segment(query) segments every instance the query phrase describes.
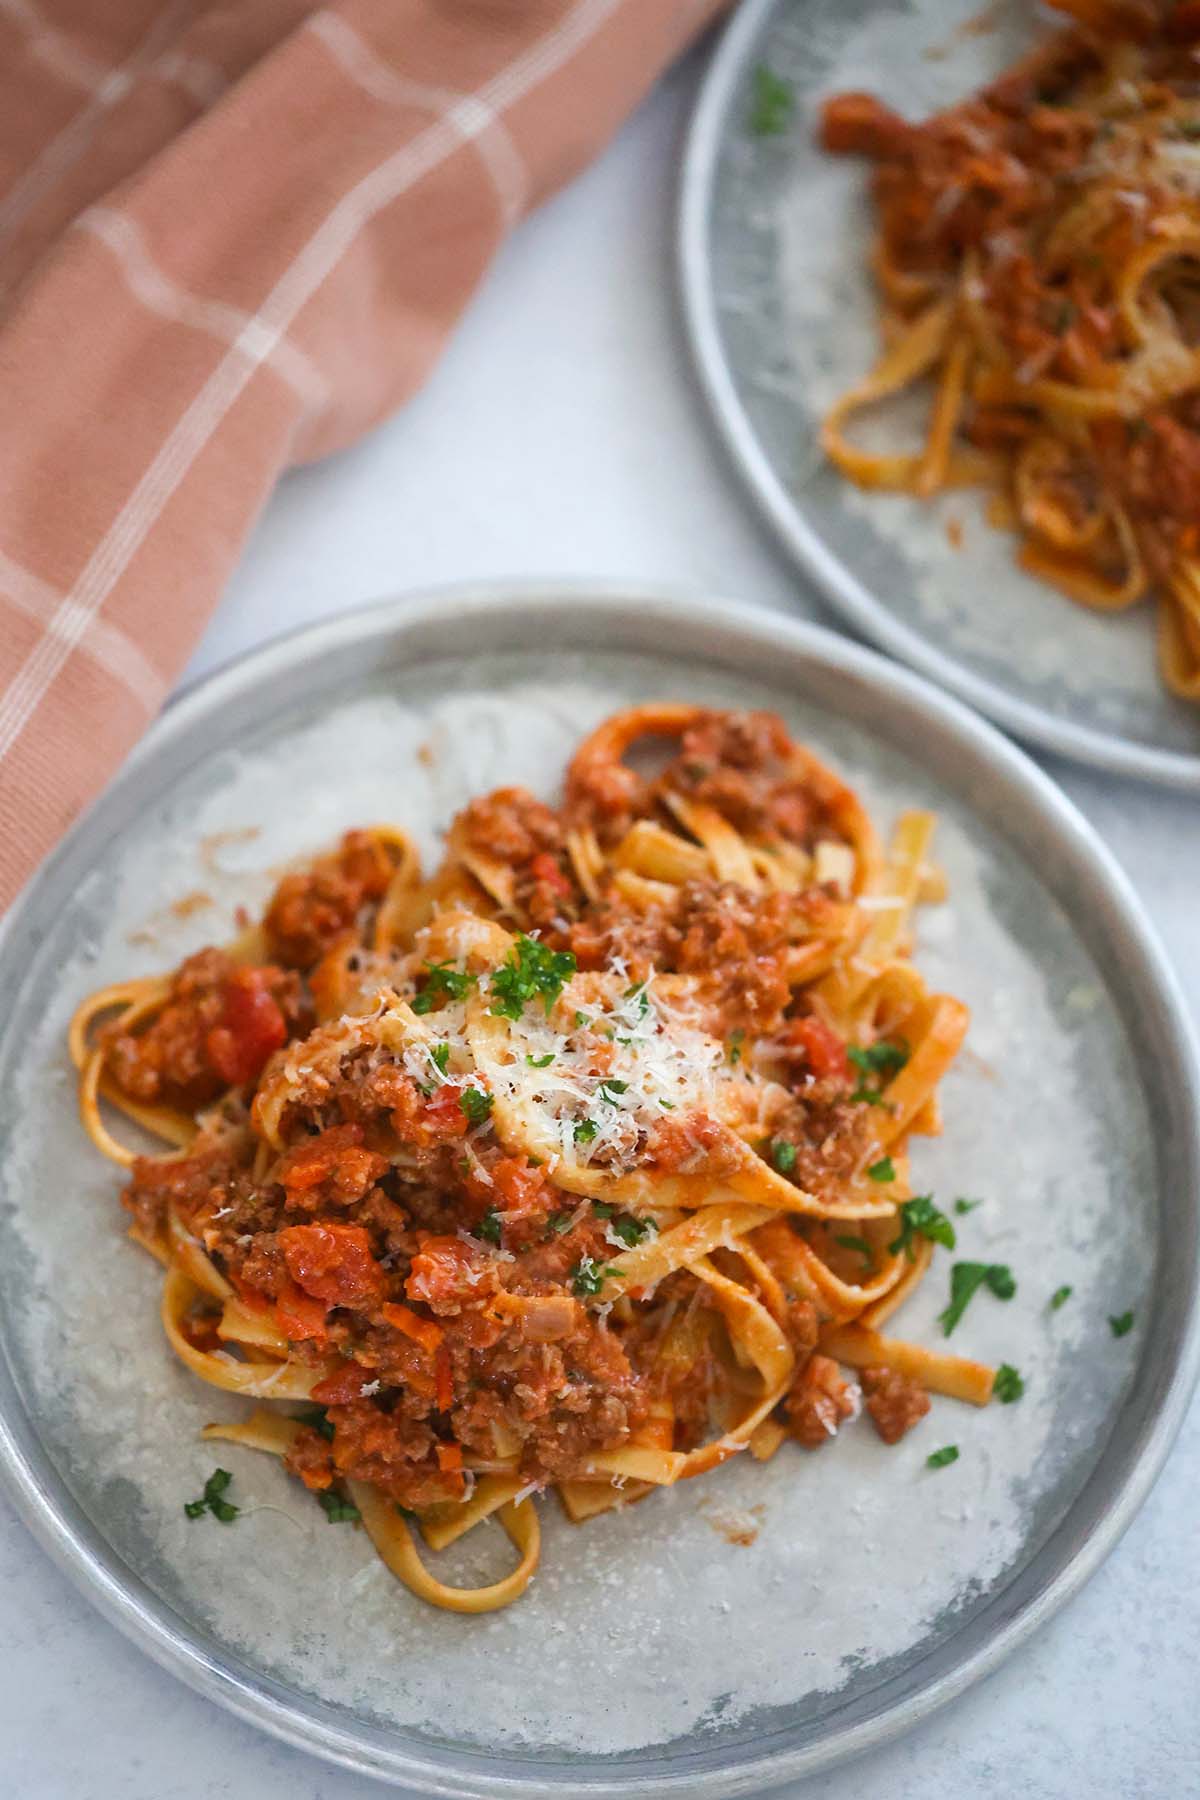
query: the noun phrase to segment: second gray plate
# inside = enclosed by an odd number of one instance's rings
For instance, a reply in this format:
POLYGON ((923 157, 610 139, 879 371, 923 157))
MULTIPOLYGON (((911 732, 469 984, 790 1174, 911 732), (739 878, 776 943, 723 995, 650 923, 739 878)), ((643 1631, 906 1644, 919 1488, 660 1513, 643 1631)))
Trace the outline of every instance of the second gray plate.
POLYGON ((1010 61, 1027 37, 1031 9, 1024 2, 978 10, 975 0, 744 0, 719 45, 692 124, 681 191, 679 252, 684 314, 700 380, 739 475, 785 547, 843 617, 875 641, 1029 742, 1100 767, 1189 789, 1200 789, 1200 709, 1171 697, 1158 681, 1151 605, 1115 617, 1089 613, 1021 572, 1014 561, 1012 536, 987 526, 977 499, 958 492, 931 506, 904 495, 861 492, 824 462, 816 445, 819 420, 832 400, 865 372, 877 355, 877 323, 866 261, 871 222, 866 202, 867 170, 860 161, 825 155, 813 142, 820 99, 839 88, 873 89, 915 118, 959 98, 1010 61), (748 127, 755 67, 762 62, 790 82, 796 96, 795 120, 784 137, 755 138, 748 127))

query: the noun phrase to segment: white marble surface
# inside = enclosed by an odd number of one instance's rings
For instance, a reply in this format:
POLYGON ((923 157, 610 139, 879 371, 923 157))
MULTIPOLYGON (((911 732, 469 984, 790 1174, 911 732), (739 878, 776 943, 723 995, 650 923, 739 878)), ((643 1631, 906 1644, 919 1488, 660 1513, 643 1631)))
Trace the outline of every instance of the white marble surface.
MULTIPOLYGON (((464 578, 528 574, 614 575, 684 582, 757 605, 818 617, 820 610, 768 543, 733 487, 692 390, 674 315, 670 253, 673 168, 697 73, 695 59, 658 93, 599 164, 520 233, 473 306, 427 390, 357 450, 291 478, 274 500, 191 667, 195 675, 282 630, 386 593, 464 578)), ((993 1678, 899 1743, 790 1795, 842 1800, 868 1791, 882 1800, 1065 1800, 1084 1795, 1160 1800, 1199 1795, 1200 1542, 1194 1497, 1200 1484, 1200 1408, 1195 1408, 1163 1476, 1125 1540, 1081 1596, 993 1678)), ((0 1793, 28 1800, 368 1800, 386 1790, 261 1737, 161 1672, 93 1613, 0 1505, 0 1793)), ((1141 890, 1200 1017, 1200 839, 1197 804, 1055 765, 1053 771, 1093 820, 1141 890)))

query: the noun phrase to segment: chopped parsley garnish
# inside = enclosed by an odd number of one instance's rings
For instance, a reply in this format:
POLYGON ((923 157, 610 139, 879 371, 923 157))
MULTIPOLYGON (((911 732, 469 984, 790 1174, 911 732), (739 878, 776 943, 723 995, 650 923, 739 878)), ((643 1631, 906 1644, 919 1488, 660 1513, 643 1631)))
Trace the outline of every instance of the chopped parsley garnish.
POLYGON ((873 1085, 861 1078, 850 1097, 851 1102, 887 1105, 882 1096, 883 1082, 907 1063, 909 1053, 906 1045, 880 1040, 869 1046, 849 1046, 846 1053, 849 1060, 862 1076, 873 1075, 881 1078, 873 1085))
POLYGON ((873 1259, 873 1250, 867 1240, 860 1236, 850 1235, 839 1235, 834 1238, 837 1244, 847 1249, 855 1251, 863 1257, 869 1264, 873 1259))
POLYGON ((574 1025, 576 1029, 580 1029, 589 1023, 588 1015, 582 1011, 576 1010, 574 1016, 574 1025))
POLYGON ((427 963, 425 984, 421 992, 414 997, 411 1003, 413 1011, 420 1015, 429 1014, 439 1000, 463 1000, 476 984, 476 977, 468 972, 457 969, 451 961, 437 963, 427 963))
POLYGON ((613 1221, 612 1230, 628 1248, 636 1247, 658 1229, 653 1221, 640 1219, 632 1216, 624 1216, 613 1221))
POLYGON ((794 1169, 797 1157, 796 1145, 787 1139, 778 1139, 770 1143, 770 1156, 775 1168, 781 1173, 787 1174, 794 1169))
POLYGON ((593 1200, 592 1205, 596 1217, 602 1220, 610 1220, 616 1215, 617 1209, 615 1205, 593 1200))
POLYGON ((900 1222, 900 1234, 887 1246, 890 1254, 904 1253, 911 1261, 914 1257, 914 1238, 917 1234, 953 1250, 956 1243, 955 1230, 949 1219, 933 1203, 932 1196, 922 1194, 902 1203, 899 1208, 900 1222))
POLYGON ((431 1048, 430 1055, 435 1065, 441 1073, 445 1074, 448 1066, 451 1048, 449 1042, 441 1042, 431 1048))
POLYGON ((676 1103, 660 1098, 658 1103, 661 1109, 666 1110, 676 1110, 676 1103))
POLYGON ((471 1124, 479 1124, 486 1120, 491 1113, 494 1103, 494 1095, 480 1088, 472 1086, 461 1091, 459 1095, 459 1106, 464 1115, 471 1124))
MULTIPOLYGON (((759 136, 776 136, 785 133, 792 120, 795 104, 794 92, 791 84, 772 70, 768 65, 760 63, 753 72, 753 93, 748 123, 752 134, 759 136)), ((707 773, 706 765, 699 766, 707 773)))
POLYGON ((949 1336, 958 1323, 975 1293, 985 1284, 996 1297, 1003 1300, 1010 1300, 1016 1292, 1016 1284, 1008 1265, 976 1262, 955 1263, 951 1270, 950 1303, 938 1317, 945 1335, 949 1336))
POLYGON ((959 1450, 956 1445, 947 1445, 929 1454, 926 1460, 927 1468, 935 1470, 947 1467, 959 1459, 959 1450))
POLYGON ((1109 1316, 1108 1322, 1114 1338, 1120 1338, 1129 1333, 1133 1327, 1135 1316, 1133 1311, 1129 1310, 1118 1316, 1109 1316))
POLYGON ((623 998, 629 1000, 636 1000, 638 1004, 638 1011, 640 1019, 645 1019, 650 1013, 650 1003, 646 989, 647 984, 643 981, 632 986, 625 991, 623 998))
POLYGON ((498 1246, 501 1241, 501 1224, 498 1211, 495 1205, 491 1205, 474 1228, 474 1235, 484 1241, 498 1246))
POLYGON ((600 1082, 598 1090, 599 1097, 606 1103, 610 1105, 615 1105, 619 1096, 624 1094, 628 1089, 629 1085, 627 1081, 610 1078, 605 1078, 600 1082))
POLYGON ((317 1493, 317 1499, 326 1516, 327 1521, 331 1523, 349 1522, 354 1523, 359 1522, 361 1515, 358 1508, 331 1490, 324 1490, 317 1493))
POLYGON ((745 1032, 742 1028, 737 1028, 730 1035, 727 1053, 729 1064, 736 1065, 742 1060, 745 1032))
POLYGON ((577 1142, 589 1142, 596 1137, 598 1129, 597 1123, 593 1120, 585 1118, 576 1123, 574 1130, 574 1137, 577 1142))
POLYGON ((869 1046, 849 1046, 846 1053, 849 1060, 861 1073, 892 1074, 902 1068, 908 1060, 909 1054, 906 1046, 884 1040, 880 1040, 869 1046))
POLYGON ((494 1014, 519 1021, 526 1005, 540 997, 548 1017, 567 980, 576 972, 576 958, 572 952, 552 950, 537 939, 521 935, 502 967, 492 977, 493 1002, 489 1010, 494 1014))
POLYGON ((240 1508, 223 1497, 232 1480, 231 1472, 217 1467, 205 1483, 201 1498, 184 1504, 185 1515, 190 1519, 198 1518, 208 1511, 222 1523, 230 1523, 239 1516, 240 1508))
POLYGON ((538 1059, 527 1053, 525 1061, 528 1066, 535 1069, 543 1069, 551 1065, 555 1059, 555 1052, 549 1052, 538 1059))
POLYGON ((327 1441, 332 1442, 334 1437, 334 1426, 328 1417, 324 1407, 313 1405, 300 1415, 304 1423, 314 1430, 327 1441))
POLYGON ((885 1156, 867 1168, 867 1174, 870 1180, 880 1183, 889 1183, 895 1180, 895 1170, 893 1161, 890 1156, 885 1156))
POLYGON ((993 1384, 993 1394, 1003 1404, 1012 1404, 1022 1397, 1025 1387, 1024 1380, 1014 1366, 1004 1363, 997 1369, 993 1384))
POLYGON ((571 1272, 572 1290, 575 1295, 582 1298, 593 1297, 600 1293, 605 1280, 611 1275, 616 1275, 621 1272, 611 1267, 602 1267, 596 1263, 591 1256, 585 1254, 571 1272))
POLYGON ((954 1210, 957 1215, 965 1216, 983 1204, 982 1199, 971 1199, 959 1197, 954 1200, 954 1210))
POLYGON ((571 1227, 574 1216, 574 1212, 566 1211, 560 1211, 550 1216, 548 1223, 551 1234, 561 1235, 571 1227))
POLYGON ((1056 1311, 1060 1309, 1072 1295, 1073 1289, 1071 1285, 1065 1284, 1057 1289, 1051 1297, 1049 1304, 1050 1309, 1056 1311))

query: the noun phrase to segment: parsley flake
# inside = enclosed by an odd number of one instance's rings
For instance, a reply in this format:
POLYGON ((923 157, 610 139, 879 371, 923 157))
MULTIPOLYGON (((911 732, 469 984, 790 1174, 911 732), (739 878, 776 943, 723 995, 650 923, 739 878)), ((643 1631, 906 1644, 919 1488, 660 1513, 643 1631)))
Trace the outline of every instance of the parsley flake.
MULTIPOLYGON (((748 123, 752 134, 764 137, 782 135, 788 128, 794 115, 795 99, 792 85, 765 64, 760 63, 753 72, 753 91, 748 123)), ((706 765, 699 765, 706 774, 706 765)))
POLYGON ((318 1502, 323 1510, 329 1523, 358 1522, 361 1516, 358 1508, 331 1490, 324 1490, 317 1493, 318 1502))
POLYGON ((628 1248, 636 1247, 649 1236, 658 1230, 653 1221, 641 1219, 631 1216, 624 1216, 613 1221, 612 1230, 628 1248))
POLYGON ((230 1523, 239 1516, 240 1508, 223 1497, 232 1480, 231 1472, 217 1467, 205 1483, 201 1498, 185 1503, 184 1510, 189 1519, 199 1518, 207 1510, 222 1523, 230 1523))
POLYGON ((555 1052, 549 1052, 538 1059, 527 1053, 525 1061, 528 1066, 535 1069, 543 1069, 551 1065, 555 1059, 555 1052))
POLYGON ((598 1129, 597 1123, 591 1119, 586 1118, 576 1123, 574 1130, 574 1137, 577 1142, 590 1142, 596 1137, 598 1129))
POLYGON ((1003 1404, 1012 1404, 1022 1397, 1025 1387, 1024 1380, 1014 1366, 1004 1363, 997 1369, 993 1384, 993 1395, 1003 1404))
POLYGON ((890 1156, 885 1156, 867 1168, 867 1174, 869 1179, 878 1183, 889 1183, 895 1180, 895 1170, 893 1161, 890 1156))
POLYGON ((951 1271, 951 1301, 939 1316, 945 1336, 949 1336, 958 1323, 975 1293, 985 1284, 996 1297, 1003 1300, 1010 1300, 1016 1292, 1016 1284, 1008 1265, 974 1262, 955 1263, 951 1271))
POLYGON ((949 1249, 956 1248, 956 1233, 949 1219, 934 1205, 932 1196, 922 1194, 902 1203, 899 1208, 900 1234, 887 1246, 890 1254, 904 1253, 910 1261, 914 1259, 914 1238, 918 1234, 949 1249))
POLYGON ((935 1470, 949 1466, 958 1460, 960 1454, 957 1445, 946 1445, 930 1454, 926 1459, 927 1468, 935 1470))
POLYGON ((647 983, 643 981, 632 986, 624 992, 623 998, 627 1000, 637 1000, 639 1018, 644 1019, 650 1014, 650 1003, 647 991, 647 983))
POLYGON ((1114 1338, 1121 1338, 1130 1332, 1134 1324, 1135 1316, 1133 1311, 1129 1310, 1118 1316, 1109 1316, 1108 1322, 1114 1338))
POLYGON ((617 1098, 625 1093, 630 1085, 627 1081, 610 1078, 605 1078, 600 1082, 598 1090, 599 1097, 606 1103, 610 1105, 616 1105, 617 1098))
POLYGON ((571 1271, 572 1292, 580 1298, 593 1297, 600 1293, 605 1280, 611 1275, 618 1275, 620 1271, 612 1267, 600 1267, 590 1255, 585 1254, 571 1271))
POLYGON ((965 1216, 983 1204, 982 1199, 971 1199, 960 1197, 954 1200, 954 1212, 960 1216, 965 1216))
POLYGON ((741 1028, 737 1028, 730 1035, 727 1053, 728 1060, 731 1065, 736 1065, 742 1060, 745 1035, 745 1031, 741 1028))
POLYGON ((489 1010, 494 1014, 519 1021, 527 1004, 541 997, 545 1011, 549 1015, 565 984, 576 971, 576 958, 571 951, 554 951, 537 939, 522 934, 501 968, 495 971, 492 980, 493 1002, 489 1010))
POLYGON ((497 1207, 493 1204, 487 1210, 474 1228, 474 1235, 483 1241, 499 1246, 501 1239, 501 1223, 497 1207))
POLYGON ((459 1095, 459 1106, 464 1115, 471 1124, 479 1124, 486 1120, 491 1113, 494 1103, 494 1096, 485 1090, 472 1086, 461 1091, 459 1095))
POLYGON ((431 1058, 435 1065, 441 1073, 445 1074, 448 1066, 451 1048, 449 1042, 442 1042, 433 1046, 430 1051, 431 1058))
POLYGON ((1058 1311, 1072 1295, 1073 1289, 1071 1285, 1064 1284, 1057 1289, 1051 1297, 1049 1304, 1050 1310, 1058 1311))
POLYGON ((426 963, 426 979, 422 991, 415 996, 411 1002, 412 1010, 419 1015, 429 1014, 439 1000, 462 1001, 476 984, 476 977, 468 972, 457 969, 452 962, 447 961, 439 963, 426 963))
POLYGON ((781 1139, 772 1142, 769 1148, 771 1160, 778 1171, 785 1174, 789 1173, 794 1169, 797 1157, 796 1145, 789 1140, 781 1139))
POLYGON ((846 1053, 849 1060, 861 1073, 893 1074, 902 1068, 909 1059, 909 1051, 905 1045, 884 1040, 880 1040, 869 1046, 849 1046, 846 1053))
POLYGON ((864 1237, 852 1235, 839 1235, 834 1238, 837 1244, 847 1249, 855 1251, 862 1256, 867 1263, 873 1262, 873 1252, 870 1244, 864 1237))

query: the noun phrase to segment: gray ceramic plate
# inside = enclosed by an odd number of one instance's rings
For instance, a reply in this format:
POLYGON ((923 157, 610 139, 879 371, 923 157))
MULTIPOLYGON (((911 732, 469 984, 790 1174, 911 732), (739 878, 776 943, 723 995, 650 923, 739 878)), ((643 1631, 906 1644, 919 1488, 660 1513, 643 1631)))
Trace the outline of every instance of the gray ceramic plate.
POLYGON ((685 320, 703 388, 738 472, 784 545, 847 620, 889 650, 1030 742, 1117 771, 1200 790, 1200 709, 1170 697, 1157 679, 1151 606, 1110 618, 1087 612, 1021 572, 1013 560, 1013 538, 986 525, 977 496, 955 494, 931 506, 902 495, 862 493, 823 462, 815 441, 819 420, 832 400, 866 371, 877 355, 876 307, 865 264, 870 228, 864 163, 821 153, 812 132, 822 96, 845 87, 877 90, 910 116, 920 116, 966 93, 1009 60, 1026 39, 1031 12, 1026 0, 1003 0, 980 11, 975 0, 744 0, 723 37, 694 116, 680 195, 680 264, 685 320), (791 81, 797 115, 786 137, 755 138, 748 128, 754 70, 761 62, 791 81), (960 549, 951 543, 950 522, 963 530, 960 549))
MULTIPOLYGON (((173 706, 27 893, 0 938, 0 1334, 0 1464, 30 1526, 110 1618, 198 1688, 281 1735, 348 1764, 445 1794, 733 1795, 821 1767, 890 1736, 988 1670, 1092 1571, 1143 1500, 1179 1423, 1195 1364, 1199 1164, 1195 1066, 1174 987, 1127 884, 1084 822, 1044 776, 990 728, 910 675, 820 630, 643 593, 566 587, 448 592, 357 613, 274 644, 208 680, 173 706), (650 695, 773 707, 861 786, 882 823, 911 803, 936 807, 952 899, 921 920, 923 968, 973 1007, 972 1048, 946 1086, 947 1134, 916 1151, 920 1185, 985 1203, 961 1223, 961 1255, 1010 1262, 1020 1287, 1010 1304, 977 1300, 957 1339, 965 1351, 1021 1366, 1026 1398, 982 1413, 940 1401, 931 1420, 891 1451, 860 1427, 814 1457, 790 1447, 766 1468, 748 1462, 577 1531, 547 1506, 545 1566, 518 1607, 475 1622, 425 1609, 389 1578, 359 1532, 335 1528, 268 1459, 226 1448, 248 1516, 228 1531, 181 1510, 214 1463, 196 1430, 223 1403, 174 1362, 156 1325, 157 1271, 124 1240, 114 1178, 79 1132, 62 1032, 80 996, 125 972, 157 969, 230 930, 234 906, 263 898, 278 864, 357 821, 396 818, 434 850, 436 830, 472 792, 513 779, 550 791, 576 738, 610 709, 650 695), (962 1456, 934 1476, 924 1458, 950 1440, 962 1456), (1116 1342, 1105 1319, 1130 1307, 1138 1328, 1116 1342), (1071 1305, 1049 1312, 1051 1289, 1072 1284, 1071 1305), (758 1531, 752 1545, 730 1543, 730 1522, 758 1531)), ((948 1279, 943 1266, 912 1305, 904 1330, 932 1334, 948 1279)), ((484 1533, 464 1547, 455 1579, 479 1572, 504 1550, 484 1533)))

